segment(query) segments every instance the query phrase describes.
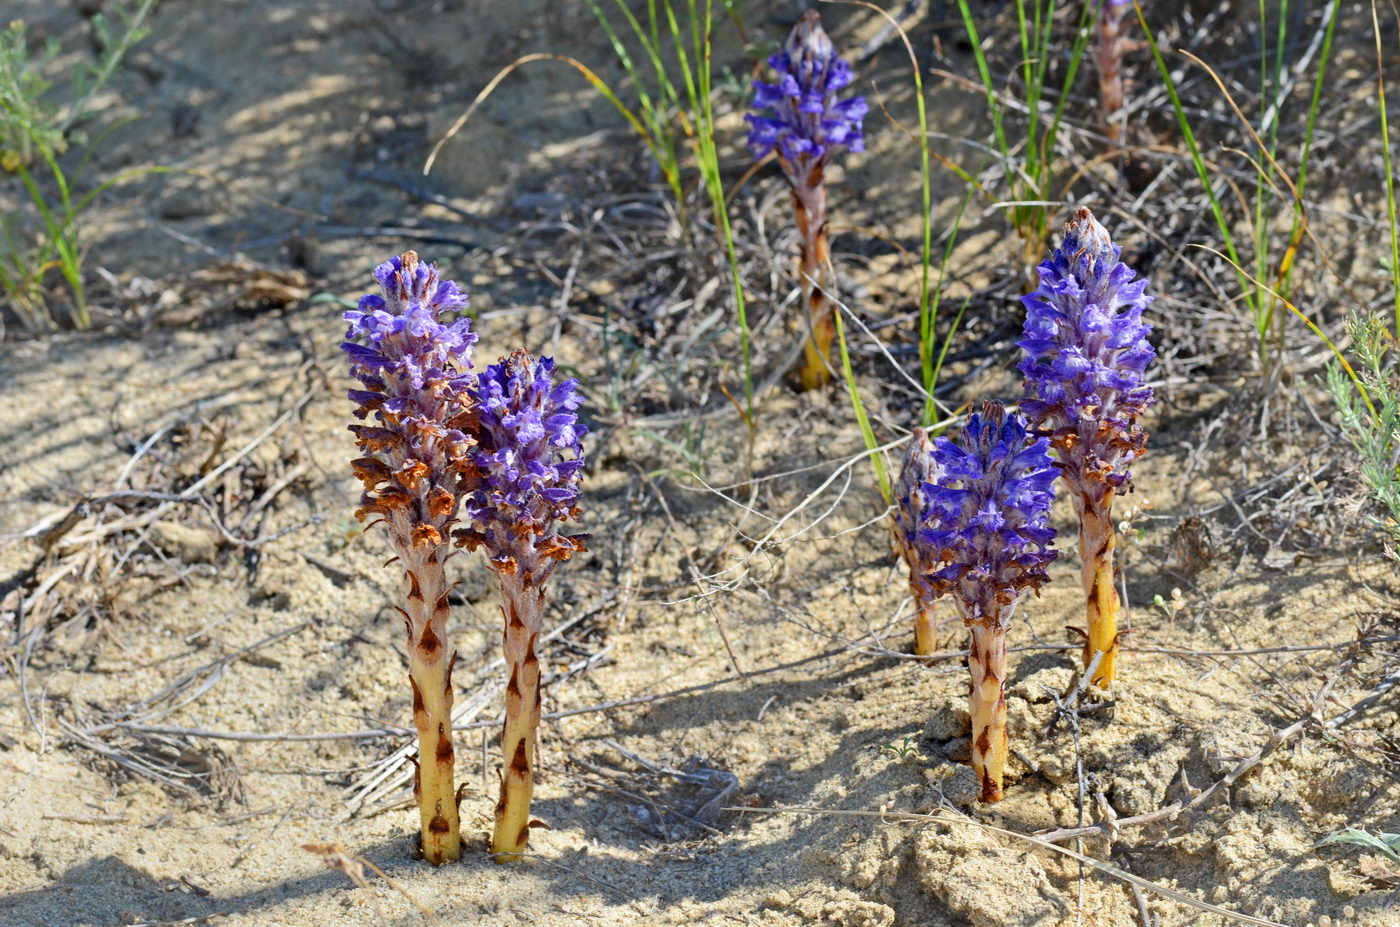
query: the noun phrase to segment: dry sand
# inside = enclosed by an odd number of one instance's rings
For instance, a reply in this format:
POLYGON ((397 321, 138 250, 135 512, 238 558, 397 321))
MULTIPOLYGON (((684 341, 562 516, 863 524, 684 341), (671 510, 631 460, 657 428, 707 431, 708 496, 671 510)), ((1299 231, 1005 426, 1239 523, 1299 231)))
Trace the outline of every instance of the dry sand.
MULTIPOLYGON (((1134 646, 1110 705, 1084 713, 1077 739, 1055 719, 1055 700, 1076 682, 1077 654, 1057 646, 1080 617, 1076 558, 1071 550, 1052 568, 1053 584, 1021 608, 1009 697, 1013 760, 1007 799, 978 808, 966 756, 965 669, 956 657, 927 664, 906 660, 906 591, 843 395, 796 396, 779 387, 763 401, 752 498, 744 481, 744 429, 734 415, 713 420, 695 453, 721 497, 685 474, 680 432, 617 426, 597 324, 574 323, 555 306, 556 288, 506 252, 492 252, 512 224, 464 224, 475 251, 417 242, 471 287, 486 358, 517 344, 556 352, 594 396, 587 497, 588 553, 561 568, 553 590, 553 622, 568 625, 546 648, 546 712, 715 685, 611 710, 591 710, 545 723, 532 859, 496 867, 483 855, 498 766, 490 726, 459 734, 466 854, 461 864, 434 871, 413 857, 416 815, 401 784, 357 809, 350 799, 407 737, 244 741, 107 731, 78 736, 108 718, 232 733, 341 733, 410 721, 396 582, 381 535, 356 530, 337 303, 303 298, 308 292, 354 298, 394 240, 310 235, 296 298, 216 304, 228 291, 189 283, 208 255, 182 254, 156 221, 225 247, 237 239, 279 236, 313 212, 323 226, 450 218, 353 173, 384 161, 410 164, 462 105, 461 97, 519 52, 546 49, 606 59, 582 4, 545 1, 486 3, 479 17, 429 4, 163 4, 142 67, 114 84, 112 103, 147 119, 111 149, 114 160, 167 162, 228 179, 227 189, 176 180, 158 198, 116 200, 98 215, 122 278, 165 276, 153 287, 185 302, 189 320, 135 333, 8 343, 0 359, 0 536, 54 522, 85 497, 119 488, 177 492, 230 460, 207 485, 212 507, 173 502, 161 517, 95 538, 123 515, 100 505, 80 518, 46 555, 35 537, 0 545, 0 630, 49 629, 33 652, 9 651, 0 675, 0 924, 17 926, 420 924, 414 903, 451 925, 840 925, 840 927, 1123 927, 1225 922, 976 823, 1022 833, 1147 813, 1207 787, 1265 744, 1271 733, 1314 713, 1333 719, 1395 669, 1394 643, 1353 647, 1358 634, 1400 635, 1395 569, 1358 528, 1331 548, 1262 548, 1238 524, 1228 499, 1269 477, 1220 441, 1211 422, 1238 400, 1242 381, 1172 383, 1149 422, 1153 447, 1120 518, 1130 521, 1122 556, 1134 646), (302 847, 334 843, 383 872, 365 870, 366 888, 302 847), (725 806, 824 811, 706 815, 701 826, 666 812, 696 814, 732 773, 725 806), (165 788, 121 765, 145 758, 193 788, 165 788), (424 89, 470 60, 474 79, 455 94, 424 89), (937 813, 967 824, 841 815, 834 812, 937 813), (12 628, 19 600, 53 581, 23 629, 12 628), (755 549, 781 516, 817 492, 811 504, 755 549), (215 517, 259 543, 240 545, 214 527, 215 517)), ((1399 908, 1380 868, 1352 847, 1316 847, 1326 833, 1348 825, 1400 831, 1396 697, 1327 734, 1316 724, 1276 751, 1220 797, 1176 822, 1124 829, 1110 850, 1097 839, 1079 847, 1089 855, 1207 903, 1297 926, 1396 924, 1399 908)), ((585 149, 596 162, 616 119, 571 76, 523 73, 445 160, 436 188, 453 190, 457 207, 519 218, 562 195, 542 176, 585 149)), ((479 563, 458 557, 457 701, 491 726, 497 713, 495 593, 479 563)), ((850 214, 910 236, 883 195, 907 179, 897 168, 851 178, 850 214)), ((878 255, 851 267, 853 290, 878 296, 904 284, 878 255)), ((1015 378, 962 361, 952 370, 989 394, 1014 390, 1015 378)), ((79 34, 67 13, 24 2, 20 11, 52 33, 79 34)), ((999 239, 984 228, 958 251, 971 264, 999 239)), ((960 628, 945 626, 949 650, 961 647, 960 628)))

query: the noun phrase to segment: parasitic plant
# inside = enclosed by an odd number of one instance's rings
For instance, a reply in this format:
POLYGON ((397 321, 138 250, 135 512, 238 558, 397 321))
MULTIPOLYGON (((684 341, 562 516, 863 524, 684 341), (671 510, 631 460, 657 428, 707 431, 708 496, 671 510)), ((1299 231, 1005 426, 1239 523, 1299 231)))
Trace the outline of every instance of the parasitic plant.
POLYGON ((581 440, 587 430, 575 413, 581 401, 574 378, 554 383, 555 364, 548 358, 535 359, 521 349, 486 370, 478 379, 472 395, 479 422, 470 456, 478 481, 465 506, 470 526, 453 532, 459 546, 484 550, 500 588, 504 624, 503 649, 510 675, 501 743, 505 764, 490 850, 499 863, 523 853, 528 842, 540 706, 540 667, 537 650, 544 619, 546 585, 557 563, 584 549, 585 535, 560 535, 560 524, 579 515, 577 500, 585 460, 581 440))
POLYGON ((822 292, 832 286, 827 234, 828 206, 823 176, 833 156, 842 150, 863 151, 862 122, 868 107, 861 95, 839 100, 836 95, 854 80, 849 64, 838 55, 815 10, 809 10, 798 23, 783 48, 768 59, 779 80, 775 83, 754 81, 754 112, 746 116, 750 129, 747 142, 756 159, 775 153, 791 189, 801 249, 799 273, 807 316, 808 333, 799 381, 804 389, 818 388, 830 380, 829 351, 836 330, 832 309, 822 292))
POLYGON ((402 573, 407 607, 399 609, 407 627, 410 679, 419 750, 415 788, 420 810, 423 857, 435 865, 460 857, 460 833, 451 730, 452 670, 457 655, 447 640, 448 591, 443 562, 451 554, 450 535, 462 496, 474 483, 471 428, 475 418, 470 373, 472 347, 477 339, 465 317, 444 324, 438 316, 463 310, 467 299, 453 282, 439 279, 435 266, 422 264, 412 250, 379 266, 374 273, 384 294, 362 296, 357 310, 345 313, 349 328, 343 348, 361 388, 349 391, 357 418, 374 422, 351 425, 363 455, 353 462, 354 473, 366 486, 356 517, 384 523, 402 573))
POLYGON ((1126 30, 1126 13, 1133 8, 1133 0, 1101 0, 1098 24, 1098 41, 1096 58, 1099 80, 1100 112, 1104 130, 1112 149, 1118 149, 1123 142, 1125 94, 1122 72, 1122 59, 1127 41, 1124 37, 1126 30))
POLYGON ((1048 525, 1057 470, 1049 453, 1049 439, 1030 435, 1024 417, 987 401, 981 413, 973 413, 956 439, 937 437, 932 450, 932 479, 923 485, 924 507, 915 541, 921 557, 934 568, 924 577, 934 596, 950 595, 970 632, 969 668, 971 673, 970 704, 973 769, 979 779, 982 802, 1000 800, 1008 748, 1005 693, 1007 644, 1006 635, 1016 605, 1025 589, 1036 591, 1048 580, 1046 569, 1057 553, 1050 547, 1056 532, 1048 525))
POLYGON ((1138 420, 1154 399, 1144 373, 1156 354, 1146 338, 1152 327, 1142 321, 1142 312, 1152 297, 1144 293, 1147 282, 1119 259, 1121 251, 1086 207, 1066 225, 1063 241, 1039 267, 1040 286, 1023 300, 1027 313, 1021 346, 1026 395, 1021 407, 1034 428, 1050 437, 1079 518, 1079 547, 1088 626, 1082 658, 1087 669, 1097 651, 1103 654, 1092 681, 1107 689, 1116 676, 1119 599, 1113 583, 1114 526, 1111 511, 1114 498, 1132 490, 1130 466, 1143 455, 1147 437, 1138 420))
POLYGON ((897 548, 909 570, 910 588, 916 610, 914 654, 929 655, 935 651, 935 598, 928 575, 938 569, 929 550, 917 541, 927 503, 924 485, 935 482, 937 471, 932 444, 926 431, 917 427, 911 437, 894 492, 894 524, 897 548))

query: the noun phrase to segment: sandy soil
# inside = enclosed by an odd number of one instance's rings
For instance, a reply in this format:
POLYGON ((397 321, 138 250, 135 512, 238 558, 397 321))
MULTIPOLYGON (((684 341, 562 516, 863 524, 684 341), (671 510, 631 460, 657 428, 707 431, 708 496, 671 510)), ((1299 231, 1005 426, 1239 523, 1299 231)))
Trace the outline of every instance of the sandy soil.
MULTIPOLYGON (((138 114, 104 156, 117 165, 155 160, 203 171, 121 194, 96 213, 100 261, 123 282, 126 332, 8 342, 0 359, 0 626, 9 641, 0 688, 0 923, 39 927, 210 922, 230 925, 417 924, 422 908, 449 925, 673 924, 872 927, 1031 927, 1227 922, 981 824, 1021 834, 1155 811, 1211 785, 1301 717, 1317 718, 1211 802, 1179 818, 1076 844, 1084 854, 1198 900, 1291 926, 1394 925, 1393 882, 1374 858, 1316 841, 1345 825, 1400 831, 1400 712, 1393 694, 1336 728, 1325 727, 1394 671, 1400 579, 1367 532, 1351 475, 1320 442, 1243 447, 1230 433, 1255 427, 1249 378, 1184 360, 1171 344, 1138 491, 1124 508, 1123 576, 1135 632, 1110 704, 1094 698, 1072 733, 1055 707, 1078 679, 1064 627, 1079 620, 1078 559, 1067 548, 1043 597, 1021 608, 1008 704, 1015 757, 1006 801, 980 808, 969 768, 960 627, 947 623, 945 659, 907 660, 908 588, 892 560, 881 504, 844 396, 766 393, 748 482, 745 429, 714 388, 694 402, 719 414, 664 421, 698 375, 634 377, 656 358, 642 349, 618 361, 603 307, 657 306, 658 327, 718 308, 713 283, 661 300, 680 280, 570 276, 577 236, 645 177, 643 154, 581 81, 547 63, 519 73, 450 146, 430 182, 416 175, 427 146, 494 70, 529 50, 576 54, 615 78, 585 5, 565 2, 413 3, 171 3, 110 95, 112 112, 138 114), (377 260, 412 245, 470 286, 486 359, 520 344, 556 354, 589 388, 593 426, 585 509, 593 550, 558 571, 546 667, 546 722, 531 859, 501 868, 483 854, 499 763, 492 740, 501 685, 494 591, 477 561, 454 559, 457 704, 471 707, 459 738, 467 858, 439 872, 414 859, 415 819, 405 782, 409 692, 384 539, 357 531, 338 314, 377 260), (333 844, 372 866, 362 887, 303 846, 333 844), (324 740, 211 738, 188 731, 301 736, 386 728, 400 733, 324 740), (83 502, 115 491, 177 493, 197 484, 205 503, 132 497, 83 502), (449 198, 445 208, 373 179, 385 173, 449 198), (255 264, 198 273, 239 243, 255 264), (370 232, 412 226, 427 240, 370 232)), ((848 224, 917 245, 908 182, 918 160, 894 129, 873 132, 869 168, 836 179, 848 224)), ((839 247, 848 290, 880 320, 909 303, 909 263, 852 235, 839 247)), ((989 255, 1006 236, 990 213, 963 240, 951 300, 1011 276, 989 255)), ((959 401, 1016 390, 1009 364, 970 352, 952 363, 959 401)), ((860 379, 882 428, 910 421, 910 398, 865 354, 860 379)), ((19 9, 42 35, 81 36, 80 16, 24 0, 19 9)), ((900 50, 890 47, 866 66, 900 118, 900 50)), ((976 112, 976 96, 948 94, 937 123, 953 133, 976 112)), ((868 40, 879 24, 854 12, 830 15, 844 43, 868 40)), ((991 344, 1014 310, 968 322, 970 336, 991 344)), ((1302 378, 1305 400, 1274 413, 1298 433, 1317 390, 1302 378)), ((749 204, 781 202, 780 185, 756 180, 749 204)), ((748 22, 776 34, 786 9, 748 22)), ((1204 298, 1173 290, 1163 309, 1204 298)))

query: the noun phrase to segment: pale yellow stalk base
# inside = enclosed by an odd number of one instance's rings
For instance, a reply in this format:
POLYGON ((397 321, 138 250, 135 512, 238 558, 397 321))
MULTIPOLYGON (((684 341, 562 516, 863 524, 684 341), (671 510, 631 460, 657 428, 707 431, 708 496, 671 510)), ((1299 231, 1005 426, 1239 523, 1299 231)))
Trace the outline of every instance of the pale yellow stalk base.
POLYGON ((1003 780, 1008 750, 1005 691, 1007 645, 1005 629, 974 623, 971 627, 969 666, 971 675, 970 706, 972 739, 971 752, 972 766, 980 784, 980 801, 985 802, 999 801, 1003 796, 1003 780))
MULTIPOLYGON (((799 373, 799 384, 804 391, 819 389, 831 381, 831 372, 828 366, 831 346, 834 339, 834 322, 828 309, 825 316, 817 315, 811 319, 812 330, 804 346, 804 358, 803 365, 799 373)), ((823 301, 819 292, 814 292, 812 299, 819 303, 823 301)), ((818 305, 816 313, 823 311, 818 305)))
POLYGON ((1091 682, 1107 690, 1116 678, 1116 666, 1119 647, 1118 615, 1120 604, 1113 578, 1113 555, 1115 544, 1115 533, 1111 515, 1111 494, 1098 507, 1084 506, 1080 521, 1079 548, 1082 561, 1081 579, 1085 596, 1087 632, 1082 659, 1087 671, 1095 652, 1102 652, 1103 656, 1091 682))
POLYGON ((408 609, 405 613, 410 657, 409 668, 415 726, 419 736, 419 760, 415 787, 420 813, 421 848, 424 859, 435 865, 460 858, 460 824, 454 778, 455 755, 451 735, 453 695, 450 675, 457 655, 445 646, 448 611, 447 587, 438 549, 417 548, 404 555, 408 609))
POLYGON ((540 713, 540 668, 535 649, 543 616, 543 596, 541 590, 523 585, 520 575, 499 573, 505 623, 503 650, 511 675, 506 691, 505 720, 501 736, 502 753, 505 760, 491 846, 494 862, 505 863, 525 852, 529 840, 530 814, 536 757, 536 734, 540 713))
POLYGON ((924 604, 916 601, 916 615, 914 625, 914 654, 922 656, 930 655, 936 652, 935 632, 936 628, 936 622, 935 609, 932 603, 924 604))
POLYGON ((422 852, 424 859, 435 865, 460 858, 460 822, 454 782, 454 752, 451 740, 451 699, 442 697, 441 693, 450 683, 445 661, 440 661, 438 666, 420 666, 410 677, 417 702, 421 692, 423 711, 415 710, 415 723, 419 736, 419 762, 417 784, 422 852), (435 691, 439 693, 435 699, 428 695, 435 691))

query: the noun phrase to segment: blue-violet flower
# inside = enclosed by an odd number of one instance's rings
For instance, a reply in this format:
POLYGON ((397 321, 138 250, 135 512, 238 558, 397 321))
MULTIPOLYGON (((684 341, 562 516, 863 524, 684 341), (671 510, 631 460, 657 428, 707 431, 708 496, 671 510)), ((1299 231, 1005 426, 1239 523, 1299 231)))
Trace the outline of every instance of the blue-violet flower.
POLYGON ((1051 545, 1056 532, 1048 525, 1056 471, 1047 439, 1030 437, 1024 417, 987 402, 982 412, 971 414, 956 440, 940 436, 933 445, 934 480, 924 485, 925 511, 917 540, 939 566, 926 577, 935 595, 952 595, 965 621, 1006 626, 1014 603, 1024 589, 1038 590, 1048 579, 1045 568, 1057 556, 1051 545))
POLYGON ((837 55, 833 44, 821 26, 819 13, 810 9, 794 29, 784 47, 768 59, 778 78, 775 83, 754 81, 754 113, 745 116, 750 125, 748 145, 757 160, 776 150, 789 173, 805 179, 816 165, 824 165, 838 150, 863 151, 862 121, 869 107, 861 95, 838 101, 837 94, 854 80, 849 64, 837 55))
POLYGON ((1057 554, 1050 546, 1056 532, 1048 525, 1056 471, 1046 438, 1031 436, 1021 415, 1006 413, 999 404, 987 402, 980 413, 972 414, 956 439, 938 438, 933 447, 934 478, 924 486, 925 514, 916 541, 940 567, 926 577, 935 595, 950 594, 969 629, 969 710, 972 730, 971 761, 981 788, 982 802, 1000 800, 1008 748, 1005 691, 1008 629, 1017 600, 1026 589, 1037 591, 1047 580, 1046 568, 1057 554))
POLYGON ((1026 398, 1021 407, 1033 427, 1048 434, 1066 462, 1066 476, 1074 489, 1100 495, 1106 488, 1122 493, 1131 488, 1130 465, 1144 453, 1146 436, 1137 420, 1153 401, 1153 390, 1146 384, 1145 371, 1156 354, 1146 338, 1152 329, 1141 317, 1152 297, 1144 292, 1148 282, 1119 260, 1121 251, 1086 207, 1065 228, 1063 242, 1039 267, 1040 286, 1023 300, 1027 314, 1020 346, 1025 356, 1018 367, 1025 377, 1026 398))
POLYGON ((585 461, 581 440, 589 429, 578 421, 577 410, 581 402, 577 380, 571 378, 554 383, 555 364, 550 357, 534 358, 521 349, 482 373, 473 392, 480 421, 471 455, 480 481, 466 505, 472 528, 457 534, 471 548, 482 544, 496 567, 535 574, 537 582, 543 582, 553 562, 582 547, 585 536, 561 536, 556 525, 578 514, 576 505, 585 461))
POLYGON ((581 440, 587 431, 576 415, 581 399, 574 378, 554 383, 555 364, 548 358, 535 359, 521 349, 482 373, 473 392, 479 418, 471 454, 478 482, 466 506, 471 526, 453 533, 461 546, 484 549, 500 588, 504 621, 503 652, 510 672, 500 744, 505 761, 490 850, 499 863, 518 858, 528 845, 535 764, 535 744, 541 709, 539 661, 536 648, 544 620, 546 583, 558 562, 583 549, 586 535, 561 535, 559 524, 578 515, 577 499, 585 460, 581 440))
POLYGON ((1147 282, 1120 260, 1121 251, 1088 209, 1081 208, 1066 228, 1062 244, 1039 266, 1040 286, 1023 300, 1027 310, 1022 346, 1026 396, 1021 406, 1035 429, 1050 437, 1079 519, 1079 545, 1087 626, 1083 659, 1086 670, 1099 659, 1092 681, 1106 688, 1115 680, 1119 638, 1117 620, 1120 607, 1113 571, 1115 530, 1111 509, 1114 496, 1132 490, 1130 466, 1144 454, 1147 437, 1138 420, 1154 399, 1144 373, 1156 354, 1146 338, 1152 329, 1141 317, 1151 298, 1145 291, 1147 282))

